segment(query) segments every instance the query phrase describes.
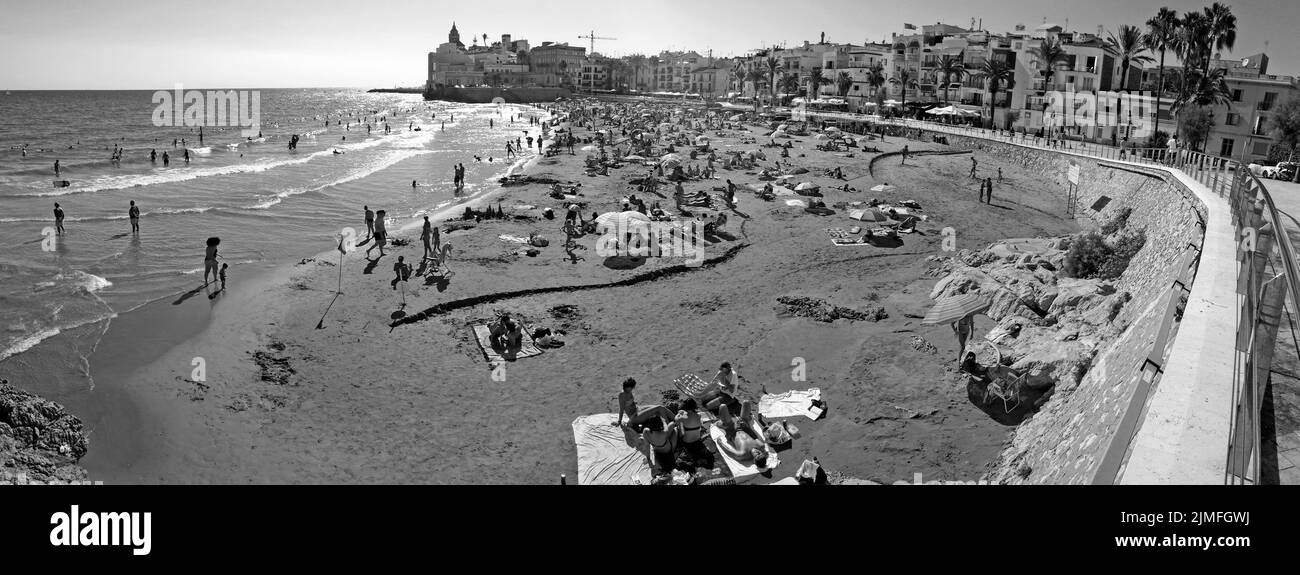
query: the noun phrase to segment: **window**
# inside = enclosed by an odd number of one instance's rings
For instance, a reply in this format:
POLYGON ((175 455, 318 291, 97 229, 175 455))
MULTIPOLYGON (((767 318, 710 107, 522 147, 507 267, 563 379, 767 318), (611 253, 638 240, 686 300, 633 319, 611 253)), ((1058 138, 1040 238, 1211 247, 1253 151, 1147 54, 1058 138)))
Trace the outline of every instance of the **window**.
POLYGON ((1233 139, 1229 138, 1224 138, 1221 143, 1220 151, 1219 152, 1219 156, 1224 157, 1232 157, 1233 148, 1235 143, 1233 139))
POLYGON ((1266 131, 1266 117, 1260 116, 1255 119, 1254 126, 1252 130, 1252 134, 1257 135, 1264 135, 1266 131))
POLYGON ((1258 156, 1267 156, 1269 151, 1270 144, 1267 142, 1255 142, 1252 148, 1252 154, 1258 156))
MULTIPOLYGON (((1240 124, 1240 115, 1232 112, 1228 112, 1225 119, 1225 124, 1229 126, 1235 126, 1240 124)), ((1232 140, 1225 140, 1229 142, 1232 140)))
POLYGON ((1242 102, 1242 89, 1234 89, 1232 92, 1232 102, 1242 102))

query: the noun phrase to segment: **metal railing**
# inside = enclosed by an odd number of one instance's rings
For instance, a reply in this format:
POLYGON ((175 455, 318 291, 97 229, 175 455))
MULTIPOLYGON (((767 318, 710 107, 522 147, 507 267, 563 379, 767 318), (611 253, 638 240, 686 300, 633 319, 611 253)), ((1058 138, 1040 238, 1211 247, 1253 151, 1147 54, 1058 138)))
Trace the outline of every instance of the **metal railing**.
MULTIPOLYGON (((1261 417, 1263 398, 1277 344, 1276 337, 1284 315, 1292 331, 1298 327, 1291 310, 1300 309, 1300 268, 1287 226, 1263 182, 1242 163, 1231 159, 1178 149, 1111 146, 1097 143, 906 119, 887 119, 856 114, 809 113, 815 116, 892 125, 969 137, 1120 162, 1178 170, 1228 202, 1237 243, 1238 264, 1235 347, 1229 429, 1223 478, 1224 484, 1255 484, 1259 482, 1262 456, 1261 417)), ((1171 302, 1157 345, 1139 368, 1141 383, 1115 437, 1125 452, 1135 433, 1138 418, 1156 375, 1162 370, 1156 362, 1173 321, 1176 302, 1171 302)), ((1188 269, 1179 269, 1174 284, 1176 290, 1190 289, 1188 269)), ((1187 255, 1182 267, 1189 267, 1194 259, 1187 255)), ((1118 473, 1119 461, 1113 461, 1113 471, 1118 473)), ((1097 478, 1114 482, 1115 476, 1097 478)))

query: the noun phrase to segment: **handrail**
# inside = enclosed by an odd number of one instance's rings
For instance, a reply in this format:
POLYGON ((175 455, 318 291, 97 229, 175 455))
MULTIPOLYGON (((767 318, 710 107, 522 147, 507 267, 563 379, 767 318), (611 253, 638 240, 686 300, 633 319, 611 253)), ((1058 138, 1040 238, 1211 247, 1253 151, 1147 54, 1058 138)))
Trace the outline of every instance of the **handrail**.
MULTIPOLYGON (((809 116, 828 117, 885 124, 970 137, 1101 159, 1126 161, 1176 170, 1204 185, 1215 194, 1228 200, 1240 250, 1264 256, 1266 264, 1280 265, 1287 284, 1286 296, 1290 298, 1293 309, 1300 308, 1300 267, 1290 237, 1290 230, 1263 182, 1239 161, 1197 152, 1160 148, 1114 147, 1087 141, 1033 136, 980 128, 973 128, 906 119, 887 119, 859 114, 809 111, 809 116), (1258 231, 1270 225, 1274 239, 1264 253, 1257 246, 1242 243, 1247 228, 1258 231), (1248 207, 1253 214, 1256 204, 1260 207, 1259 218, 1247 218, 1243 213, 1248 207)), ((1224 474, 1224 483, 1259 483, 1261 462, 1260 421, 1261 401, 1256 392, 1258 386, 1255 361, 1260 353, 1273 351, 1257 349, 1255 335, 1262 321, 1260 305, 1264 290, 1258 283, 1255 255, 1243 258, 1240 273, 1248 273, 1247 290, 1236 307, 1239 343, 1244 341, 1246 348, 1237 352, 1233 370, 1232 395, 1233 401, 1224 474), (1234 453, 1235 437, 1244 430, 1252 435, 1252 446, 1246 453, 1234 453), (1237 415, 1247 399, 1251 400, 1247 421, 1238 420, 1237 415), (1250 477, 1234 475, 1237 468, 1246 469, 1250 477), (1248 468, 1234 464, 1234 458, 1244 458, 1248 468), (1249 430, 1240 429, 1242 425, 1250 426, 1249 430)), ((1135 393, 1132 401, 1145 401, 1146 397, 1135 393)), ((1146 371, 1145 363, 1138 370, 1146 371)))

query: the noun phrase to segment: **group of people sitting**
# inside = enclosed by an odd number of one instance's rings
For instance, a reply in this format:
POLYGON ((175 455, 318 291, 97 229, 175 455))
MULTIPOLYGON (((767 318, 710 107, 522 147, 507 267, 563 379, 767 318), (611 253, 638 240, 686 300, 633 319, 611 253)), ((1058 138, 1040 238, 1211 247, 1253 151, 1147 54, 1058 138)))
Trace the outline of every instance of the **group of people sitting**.
POLYGON ((769 422, 759 413, 752 401, 742 401, 739 397, 738 376, 729 363, 723 363, 704 394, 661 405, 638 406, 633 391, 638 383, 632 378, 625 380, 618 398, 619 414, 615 424, 640 435, 639 441, 648 448, 647 457, 656 478, 668 475, 677 469, 691 474, 698 469, 713 469, 715 451, 709 449, 704 440, 708 437, 701 414, 701 409, 716 416, 715 424, 722 430, 722 439, 714 442, 716 451, 742 463, 753 463, 761 472, 767 470, 768 446, 783 447, 791 443, 797 430, 784 423, 769 422))

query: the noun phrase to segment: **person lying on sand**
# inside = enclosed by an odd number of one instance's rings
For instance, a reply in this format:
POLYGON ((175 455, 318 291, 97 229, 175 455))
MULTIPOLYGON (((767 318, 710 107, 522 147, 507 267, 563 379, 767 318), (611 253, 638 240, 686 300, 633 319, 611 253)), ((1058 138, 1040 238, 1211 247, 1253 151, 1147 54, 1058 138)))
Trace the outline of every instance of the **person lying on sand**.
POLYGON ((626 425, 636 431, 640 431, 641 427, 653 423, 657 419, 662 420, 654 427, 663 428, 663 423, 673 421, 674 414, 662 406, 658 405, 647 406, 639 409, 632 391, 636 385, 635 379, 629 378, 622 383, 623 391, 618 395, 619 411, 618 418, 614 425, 623 426, 623 417, 626 413, 628 417, 626 425))
POLYGON ((750 404, 746 403, 742 408, 742 419, 738 420, 732 418, 728 407, 724 405, 720 410, 720 424, 724 432, 724 439, 715 442, 719 449, 737 461, 743 463, 751 462, 761 468, 765 468, 767 457, 766 445, 763 441, 752 436, 752 430, 746 429, 749 425, 744 425, 745 416, 750 404), (747 433, 738 433, 741 429, 747 433))

